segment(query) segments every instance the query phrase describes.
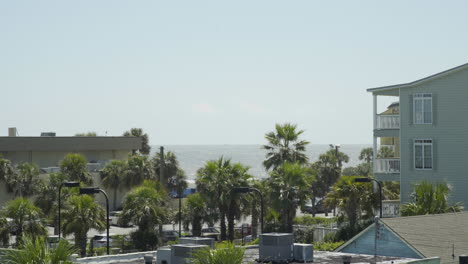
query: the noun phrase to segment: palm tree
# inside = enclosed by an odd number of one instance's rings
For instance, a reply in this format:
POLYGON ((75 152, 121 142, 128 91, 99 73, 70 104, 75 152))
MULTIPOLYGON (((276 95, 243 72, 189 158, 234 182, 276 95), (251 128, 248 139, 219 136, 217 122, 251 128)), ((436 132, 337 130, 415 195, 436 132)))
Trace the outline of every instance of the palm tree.
POLYGON ((363 160, 367 163, 368 163, 372 162, 373 158, 373 148, 369 148, 371 147, 367 148, 363 148, 360 153, 359 158, 359 160, 363 160))
POLYGON ((205 198, 198 193, 188 195, 183 207, 182 214, 183 224, 185 229, 189 229, 189 225, 193 226, 191 227, 193 236, 201 236, 201 230, 204 223, 208 224, 208 226, 212 226, 217 219, 216 214, 213 209, 209 205, 205 198))
POLYGON ((463 211, 463 207, 460 202, 456 203, 452 205, 449 205, 449 199, 450 189, 446 183, 439 183, 433 184, 427 181, 423 181, 414 187, 414 192, 412 196, 412 202, 406 203, 402 205, 401 212, 402 216, 422 215, 429 214, 437 214, 463 211))
MULTIPOLYGON (((129 131, 124 132, 123 136, 129 136, 140 137, 142 140, 142 145, 140 149, 138 150, 140 154, 144 155, 148 155, 150 152, 151 148, 149 145, 149 137, 147 133, 143 133, 143 130, 140 128, 133 128, 129 131)), ((132 154, 136 154, 135 150, 132 154)))
MULTIPOLYGON (((246 204, 243 204, 244 208, 242 209, 247 211, 246 215, 251 215, 251 226, 252 240, 255 240, 257 237, 257 235, 261 210, 261 205, 260 200, 258 194, 251 193, 251 195, 244 195, 243 198, 246 199, 246 204)), ((249 184, 252 187, 258 189, 261 193, 265 194, 269 193, 268 182, 264 181, 255 180, 251 180, 249 184)), ((264 201, 264 206, 269 207, 265 204, 268 203, 268 199, 264 201)), ((265 199, 269 197, 264 197, 265 199)))
POLYGON ((158 225, 163 224, 167 217, 167 213, 165 205, 167 203, 168 195, 159 182, 145 180, 142 185, 134 188, 127 195, 123 204, 123 210, 121 216, 123 223, 134 222, 138 227, 137 232, 131 234, 137 248, 144 251, 155 248, 158 242, 156 230, 155 230, 158 225))
POLYGON ((7 184, 13 192, 15 196, 30 196, 36 194, 43 182, 39 178, 39 169, 36 164, 26 163, 22 163, 17 166, 17 172, 10 180, 7 184))
POLYGON ((106 227, 105 220, 105 211, 95 202, 93 197, 88 195, 77 195, 69 197, 65 205, 65 209, 63 213, 63 235, 66 236, 73 233, 75 240, 75 244, 79 249, 82 257, 86 256, 86 251, 87 233, 92 228, 102 231, 106 227))
POLYGON ((368 219, 373 217, 374 213, 373 209, 377 207, 378 203, 377 204, 378 199, 373 191, 372 183, 356 183, 354 179, 357 178, 350 176, 341 176, 333 187, 332 192, 328 193, 325 199, 325 205, 328 207, 340 207, 339 214, 347 219, 351 228, 357 228, 359 219, 368 219))
POLYGON ((127 165, 126 161, 117 160, 113 160, 105 166, 105 168, 101 171, 102 183, 104 187, 113 189, 113 205, 114 211, 117 206, 117 193, 118 189, 122 187, 122 183, 125 177, 127 170, 127 165))
POLYGON ((62 161, 60 162, 60 166, 61 172, 68 176, 69 180, 81 182, 87 184, 93 184, 93 178, 87 170, 87 162, 86 158, 82 155, 74 153, 71 153, 66 155, 62 161))
POLYGON ((157 152, 152 159, 153 164, 155 173, 158 179, 160 179, 161 165, 163 160, 164 164, 163 163, 164 172, 164 176, 168 179, 175 175, 177 171, 179 168, 179 163, 176 156, 173 152, 169 151, 167 151, 164 155, 164 156, 165 157, 161 158, 161 153, 157 152))
POLYGON ((179 169, 173 177, 169 179, 168 184, 168 189, 174 191, 179 195, 181 195, 188 186, 187 180, 186 179, 186 175, 184 171, 180 169, 179 169))
MULTIPOLYGON (((48 177, 42 185, 40 185, 34 204, 41 209, 44 215, 48 215, 55 219, 57 210, 56 210, 58 205, 57 202, 58 195, 57 197, 59 187, 62 183, 68 180, 68 176, 60 172, 55 173, 48 174, 48 177)), ((62 191, 62 197, 66 193, 70 192, 70 188, 64 188, 60 191, 62 191)))
POLYGON ((232 175, 230 174, 231 166, 231 161, 222 157, 215 161, 207 161, 204 167, 200 168, 197 172, 197 176, 196 181, 197 189, 209 202, 211 204, 217 207, 220 221, 221 240, 226 240, 226 217, 229 205, 231 194, 231 186, 229 186, 229 182, 232 175))
POLYGON ((392 149, 388 147, 384 146, 380 148, 377 156, 379 158, 387 158, 394 157, 394 153, 392 149))
POLYGON ((315 179, 314 172, 308 167, 302 164, 285 162, 279 167, 271 173, 270 182, 271 193, 270 194, 273 204, 273 209, 280 213, 280 219, 283 231, 286 232, 292 232, 293 219, 299 206, 303 206, 308 199, 310 199, 311 194, 310 190, 315 179))
POLYGON ((163 160, 161 156, 160 152, 156 153, 152 160, 154 171, 157 178, 163 181, 164 185, 168 190, 177 191, 184 190, 187 186, 186 177, 184 171, 180 167, 176 156, 173 152, 169 151, 165 153, 165 154, 163 160), (160 178, 162 160, 164 161, 164 179, 160 178))
POLYGON ((147 156, 132 155, 128 158, 127 163, 127 172, 125 173, 124 184, 131 187, 136 186, 142 184, 144 180, 151 180, 155 179, 154 171, 149 160, 147 156))
MULTIPOLYGON (((331 146, 332 148, 325 153, 319 156, 319 160, 311 165, 311 168, 317 172, 317 180, 312 187, 312 206, 315 207, 317 198, 323 198, 329 191, 332 185, 338 180, 341 175, 343 163, 347 163, 349 159, 348 155, 331 146)), ((328 210, 324 213, 328 216, 328 210)))
POLYGON ((5 217, 0 215, 0 243, 2 246, 6 246, 9 244, 10 234, 10 227, 8 222, 6 218, 5 217))
POLYGON ((246 201, 245 196, 234 192, 232 190, 237 187, 246 187, 249 185, 249 181, 252 176, 248 173, 249 167, 245 166, 240 163, 234 163, 231 167, 229 180, 226 184, 231 191, 229 193, 230 197, 228 198, 230 199, 227 216, 229 240, 232 241, 234 240, 234 222, 235 218, 240 218, 242 212, 241 207, 246 207, 247 199, 246 201), (240 204, 243 203, 243 205, 240 204))
POLYGON ((11 161, 6 159, 0 158, 0 180, 7 181, 7 179, 11 178, 12 176, 15 172, 12 163, 11 165, 11 161))
POLYGON ((276 124, 276 131, 267 133, 265 136, 269 144, 263 146, 263 149, 267 150, 266 158, 263 163, 264 167, 268 170, 272 168, 273 170, 280 166, 283 162, 292 162, 305 163, 309 160, 305 154, 305 147, 310 142, 303 140, 299 140, 299 136, 305 131, 301 130, 297 131, 297 125, 286 123, 282 125, 276 124))
POLYGON ((5 254, 2 259, 2 263, 11 264, 23 264, 27 263, 36 264, 72 264, 69 258, 75 251, 72 245, 71 245, 64 239, 60 240, 55 248, 51 249, 45 244, 47 243, 44 237, 30 238, 32 237, 25 237, 21 249, 17 250, 9 250, 5 251, 5 254))
POLYGON ((16 232, 16 236, 17 244, 21 244, 23 235, 26 234, 34 237, 46 235, 47 233, 46 229, 41 221, 42 212, 39 208, 35 206, 28 198, 19 197, 13 200, 12 200, 7 203, 3 213, 4 216, 13 219, 13 223, 12 227, 16 232))

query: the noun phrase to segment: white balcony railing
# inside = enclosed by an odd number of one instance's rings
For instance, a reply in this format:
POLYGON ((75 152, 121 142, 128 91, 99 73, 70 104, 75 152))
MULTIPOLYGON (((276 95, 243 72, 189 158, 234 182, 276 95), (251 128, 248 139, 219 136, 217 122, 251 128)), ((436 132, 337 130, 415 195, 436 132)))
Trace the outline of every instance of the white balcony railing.
POLYGON ((400 159, 394 158, 386 158, 384 159, 376 159, 375 162, 375 173, 400 173, 400 159))
POLYGON ((400 119, 399 115, 377 115, 377 128, 375 129, 399 129, 400 127, 400 119))
POLYGON ((383 212, 383 217, 387 218, 392 217, 398 217, 400 214, 400 200, 385 200, 382 202, 383 212))

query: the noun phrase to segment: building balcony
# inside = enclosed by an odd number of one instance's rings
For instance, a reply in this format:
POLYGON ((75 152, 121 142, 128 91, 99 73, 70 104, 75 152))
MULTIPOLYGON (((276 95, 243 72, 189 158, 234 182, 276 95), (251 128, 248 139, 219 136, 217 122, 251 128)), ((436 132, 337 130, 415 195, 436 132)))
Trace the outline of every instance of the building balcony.
POLYGON ((398 158, 383 158, 381 159, 375 159, 375 165, 374 169, 375 169, 374 173, 391 174, 399 174, 400 172, 400 159, 398 158))
POLYGON ((375 129, 400 129, 400 116, 398 115, 377 115, 377 125, 375 129))

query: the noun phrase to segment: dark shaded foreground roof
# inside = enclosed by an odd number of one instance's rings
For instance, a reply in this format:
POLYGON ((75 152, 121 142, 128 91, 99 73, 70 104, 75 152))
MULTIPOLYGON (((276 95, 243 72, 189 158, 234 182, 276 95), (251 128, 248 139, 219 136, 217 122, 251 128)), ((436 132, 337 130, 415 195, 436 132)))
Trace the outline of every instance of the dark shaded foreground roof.
POLYGON ((458 260, 458 255, 464 255, 468 253, 468 212, 461 212, 459 213, 454 213, 431 215, 414 216, 408 217, 386 218, 380 219, 384 224, 403 239, 407 243, 413 247, 427 258, 437 256, 441 258, 441 263, 449 263, 458 260), (454 258, 452 255, 454 252, 454 258))
MULTIPOLYGON (((314 263, 333 264, 343 263, 342 257, 346 255, 352 255, 352 263, 364 263, 368 264, 374 260, 374 256, 370 255, 363 255, 342 253, 323 251, 314 251, 314 263)), ((251 248, 246 250, 243 263, 247 264, 258 263, 254 260, 258 258, 258 248, 251 248)), ((407 259, 395 257, 384 257, 378 256, 378 263, 388 264, 395 263, 393 264, 406 263, 414 259, 407 259)), ((119 263, 138 264, 143 264, 145 260, 141 259, 141 260, 121 262, 106 262, 101 264, 115 264, 119 263)), ((291 262, 294 264, 300 262, 291 262)))

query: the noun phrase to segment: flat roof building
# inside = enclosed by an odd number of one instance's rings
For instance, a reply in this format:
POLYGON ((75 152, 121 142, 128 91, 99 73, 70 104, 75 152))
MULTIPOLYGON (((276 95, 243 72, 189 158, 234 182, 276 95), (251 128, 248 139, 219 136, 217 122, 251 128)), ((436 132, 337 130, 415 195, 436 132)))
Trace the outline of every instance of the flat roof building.
POLYGON ((8 137, 0 137, 0 155, 16 164, 23 162, 36 163, 40 168, 57 166, 66 154, 71 153, 78 153, 84 155, 90 163, 98 163, 101 161, 107 161, 117 159, 124 159, 133 151, 142 147, 142 139, 138 137, 128 137, 120 136, 116 137, 98 136, 74 136, 62 137, 50 136, 28 137, 18 137, 10 128, 8 137))

